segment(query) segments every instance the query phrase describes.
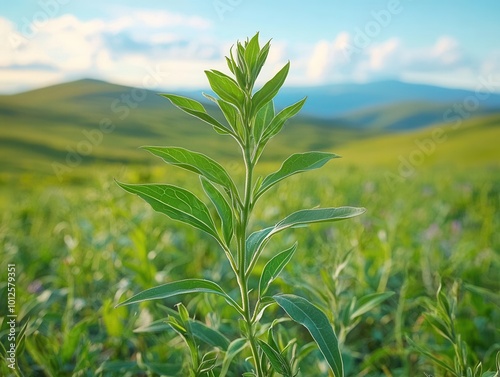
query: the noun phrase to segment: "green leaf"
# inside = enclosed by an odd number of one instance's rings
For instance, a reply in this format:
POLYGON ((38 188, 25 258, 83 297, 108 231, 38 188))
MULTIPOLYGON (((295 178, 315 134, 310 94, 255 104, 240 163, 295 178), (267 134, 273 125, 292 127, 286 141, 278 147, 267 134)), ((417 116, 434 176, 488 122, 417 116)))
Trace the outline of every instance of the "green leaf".
POLYGON ((356 302, 354 310, 350 315, 350 319, 351 321, 360 316, 371 310, 390 297, 394 295, 394 292, 385 292, 379 293, 369 294, 364 296, 356 302))
POLYGON ((199 321, 190 320, 191 330, 194 336, 198 339, 214 347, 220 348, 221 350, 226 351, 228 348, 230 343, 228 339, 223 334, 199 321))
POLYGON ((253 114, 256 114, 264 105, 275 97, 279 90, 283 85, 289 71, 290 63, 288 62, 280 71, 259 90, 253 95, 252 100, 252 106, 253 114))
POLYGON ((273 235, 288 228, 295 227, 312 223, 329 222, 338 221, 354 217, 360 215, 365 212, 365 208, 347 207, 340 207, 336 208, 322 208, 301 210, 293 213, 278 223, 273 227, 266 228, 262 230, 253 233, 248 237, 246 242, 247 254, 247 258, 252 258, 256 253, 258 254, 265 242, 273 235))
POLYGON ((87 333, 89 326, 89 319, 85 319, 69 328, 64 334, 63 343, 61 349, 61 358, 64 363, 69 362, 74 355, 78 346, 82 340, 82 335, 87 333))
POLYGON ((216 98, 208 94, 204 93, 203 92, 203 96, 213 102, 219 107, 227 121, 229 125, 236 134, 240 136, 240 140, 244 138, 244 129, 242 123, 240 114, 238 109, 233 105, 228 102, 221 100, 223 99, 216 98))
POLYGON ((162 319, 147 324, 139 327, 133 330, 134 333, 149 333, 164 332, 170 329, 170 326, 166 323, 164 319, 162 319))
POLYGON ((442 319, 438 317, 435 317, 426 313, 425 312, 424 316, 428 323, 433 327, 435 331, 443 337, 447 339, 453 344, 456 342, 455 337, 453 331, 447 323, 442 319))
MULTIPOLYGON (((190 329, 194 337, 208 344, 225 351, 229 345, 229 341, 223 334, 199 321, 188 319, 190 329)), ((155 321, 145 326, 140 327, 134 330, 134 333, 153 333, 164 332, 175 326, 179 326, 180 316, 176 313, 169 314, 168 324, 164 319, 155 321)), ((184 332, 187 329, 183 329, 184 332)))
POLYGON ((169 317, 167 321, 166 321, 168 324, 176 333, 184 338, 186 337, 188 331, 187 326, 183 323, 182 323, 177 319, 173 317, 169 317))
POLYGON ((272 120, 274 116, 274 106, 273 101, 270 101, 264 105, 259 111, 256 116, 253 129, 254 138, 257 144, 259 142, 262 136, 264 129, 269 125, 272 120))
POLYGON ((411 339, 408 337, 406 337, 407 342, 409 343, 411 347, 415 349, 416 351, 432 360, 435 363, 452 374, 454 376, 459 377, 459 376, 452 367, 449 366, 454 364, 448 357, 441 357, 446 361, 444 361, 433 354, 436 352, 428 350, 417 344, 411 339))
MULTIPOLYGON (((129 362, 127 361, 105 361, 95 372, 96 375, 117 375, 129 373, 135 373, 139 374, 145 371, 139 367, 136 361, 129 362), (105 373, 99 373, 103 371, 105 373)), ((174 367, 169 371, 174 374, 174 371, 178 371, 182 366, 178 365, 174 367)))
POLYGON ((233 74, 235 74, 235 66, 232 59, 228 57, 226 57, 226 62, 228 67, 233 74))
MULTIPOLYGON (((274 320, 267 332, 268 333, 267 340, 268 345, 272 347, 275 350, 280 353, 284 352, 282 351, 281 351, 274 338, 273 329, 273 328, 277 322, 277 320, 274 320)), ((275 303, 274 299, 270 298, 270 300, 272 303, 273 304, 275 303)))
POLYGON ((229 245, 233 234, 233 217, 232 210, 230 206, 227 202, 223 195, 205 178, 201 177, 202 186, 205 192, 214 205, 219 216, 221 220, 222 226, 222 231, 223 237, 227 245, 229 245))
POLYGON ((132 372, 136 375, 140 375, 145 373, 144 368, 147 368, 148 374, 151 375, 151 374, 163 376, 175 376, 179 370, 183 368, 183 364, 171 364, 156 362, 148 361, 143 362, 143 367, 136 371, 132 368, 126 368, 122 369, 120 375, 127 375, 132 372))
POLYGON ((273 234, 275 227, 269 227, 264 229, 254 232, 247 237, 246 244, 246 258, 248 262, 252 257, 265 243, 273 234))
POLYGON ((303 98, 303 99, 299 101, 294 104, 287 107, 279 112, 273 119, 269 126, 265 129, 264 134, 262 140, 267 141, 280 132, 283 126, 286 121, 294 116, 300 111, 304 104, 307 98, 303 98))
MULTIPOLYGON (((207 373, 211 372, 215 367, 217 362, 217 353, 213 351, 207 353, 203 355, 202 360, 199 366, 198 366, 196 375, 198 376, 207 375, 207 373)), ((210 374, 209 376, 213 375, 214 374, 210 374)))
POLYGON ((499 367, 498 372, 485 372, 480 376, 483 377, 496 377, 500 376, 500 369, 499 367))
POLYGON ((278 223, 275 227, 278 231, 291 227, 313 223, 337 221, 357 216, 363 214, 366 210, 363 208, 350 207, 344 206, 345 207, 329 208, 321 208, 301 210, 293 213, 278 223))
POLYGON ((337 338, 327 317, 322 311, 305 299, 294 295, 285 294, 272 296, 276 301, 287 313, 294 321, 304 326, 309 332, 315 341, 330 367, 335 377, 344 377, 343 364, 337 338))
POLYGON ((237 108, 233 105, 227 102, 220 99, 216 99, 217 103, 228 123, 232 128, 236 134, 243 138, 244 131, 239 112, 237 108))
POLYGON ((171 94, 160 94, 160 95, 170 100, 173 105, 185 111, 188 110, 199 112, 207 112, 203 105, 199 102, 195 100, 185 97, 177 95, 171 94))
POLYGON ((291 259, 297 248, 297 242, 292 247, 274 256, 265 266, 261 275, 259 283, 259 293, 260 297, 263 297, 272 281, 276 279, 286 265, 291 259))
POLYGON ((166 215, 173 219, 186 223, 206 232, 219 240, 218 234, 213 221, 207 208, 204 203, 188 190, 176 186, 164 184, 128 184, 117 182, 119 186, 129 192, 137 195, 150 204, 153 209, 166 215))
POLYGON ((264 64, 267 59, 269 53, 270 47, 270 41, 268 41, 262 48, 259 53, 256 64, 253 70, 253 75, 254 77, 258 77, 264 64))
POLYGON ((190 319, 189 313, 186 307, 181 303, 180 303, 176 305, 179 317, 180 318, 182 322, 187 323, 190 319))
POLYGON ((274 185, 284 179, 298 173, 320 168, 332 159, 341 157, 335 154, 323 152, 308 152, 304 153, 300 153, 294 154, 285 160, 279 170, 269 175, 264 179, 260 188, 256 196, 258 197, 274 185))
POLYGON ((222 186, 226 189, 234 194, 236 191, 236 187, 230 176, 222 166, 214 160, 203 154, 178 147, 164 147, 148 146, 142 148, 161 158, 167 163, 194 172, 203 176, 209 180, 222 186))
POLYGON ((282 355, 268 344, 262 340, 258 339, 259 346, 267 357, 275 371, 281 374, 285 377, 292 377, 292 373, 291 368, 288 362, 283 355, 282 355))
POLYGON ((243 338, 239 338, 232 341, 228 347, 221 367, 221 371, 218 377, 225 377, 228 371, 232 361, 236 355, 243 351, 248 345, 247 340, 243 338))
POLYGON ((237 45, 237 60, 238 64, 242 71, 243 72, 248 72, 249 68, 245 59, 245 49, 242 43, 238 42, 237 45))
POLYGON ((230 103, 234 105, 238 108, 244 103, 244 99, 245 95, 238 85, 233 79, 226 75, 221 72, 214 70, 209 71, 205 71, 207 77, 209 81, 210 85, 212 89, 221 99, 230 103))
POLYGON ((441 311, 445 317, 447 317, 451 319, 453 315, 453 311, 452 306, 451 306, 447 296, 445 295, 447 294, 442 291, 441 290, 441 284, 438 289, 437 296, 437 300, 438 304, 437 309, 441 311))
POLYGON ((117 307, 145 301, 147 301, 167 298, 173 296, 191 293, 209 293, 219 295, 225 298, 228 303, 240 312, 239 307, 233 299, 216 283, 205 279, 186 279, 179 281, 168 283, 149 289, 137 294, 121 303, 116 306, 117 307))
POLYGON ((495 305, 500 308, 500 294, 494 292, 488 289, 470 284, 464 282, 463 286, 464 288, 473 294, 479 295, 483 297, 487 300, 491 302, 495 305))
MULTIPOLYGON (((246 78, 245 74, 242 70, 242 68, 238 66, 237 60, 234 59, 233 53, 233 49, 231 47, 230 54, 231 58, 230 59, 232 63, 234 72, 232 71, 236 78, 237 82, 241 88, 247 87, 246 86, 246 78)), ((237 44, 237 50, 239 50, 239 46, 237 44)), ((238 60, 239 62, 239 55, 237 55, 238 60)), ((244 64, 242 67, 246 67, 244 64)))
POLYGON ((196 101, 189 98, 171 94, 160 94, 160 96, 164 97, 170 100, 172 104, 180 109, 185 112, 199 119, 212 126, 218 133, 223 134, 232 134, 231 130, 219 122, 207 113, 205 109, 202 104, 196 101))
POLYGON ((247 43, 245 50, 244 56, 248 66, 251 72, 253 77, 251 77, 252 81, 254 82, 256 78, 257 77, 253 76, 253 72, 255 65, 256 65, 260 50, 259 42, 258 41, 259 33, 256 33, 254 37, 247 43))

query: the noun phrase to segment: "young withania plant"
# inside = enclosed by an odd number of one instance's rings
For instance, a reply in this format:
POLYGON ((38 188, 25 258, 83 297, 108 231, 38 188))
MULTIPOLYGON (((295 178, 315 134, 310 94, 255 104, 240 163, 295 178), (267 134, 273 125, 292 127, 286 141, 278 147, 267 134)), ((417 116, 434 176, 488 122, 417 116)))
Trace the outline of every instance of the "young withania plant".
POLYGON ((284 376, 296 376, 296 365, 272 337, 272 326, 261 323, 263 312, 271 305, 278 304, 291 318, 308 330, 335 376, 343 377, 343 365, 337 338, 327 317, 323 312, 304 298, 290 294, 267 295, 269 287, 291 259, 296 249, 294 245, 272 257, 260 271, 259 284, 255 286, 250 285, 250 279, 262 253, 272 236, 287 229, 314 223, 339 221, 362 214, 365 209, 350 207, 304 209, 291 214, 272 226, 249 233, 249 221, 256 203, 271 187, 294 174, 320 168, 338 155, 324 152, 310 152, 293 154, 283 162, 279 170, 265 177, 255 177, 254 171, 267 143, 281 131, 286 121, 297 114, 304 105, 304 99, 276 113, 273 100, 284 83, 289 70, 289 62, 270 80, 255 91, 255 83, 269 53, 270 43, 260 46, 257 35, 243 43, 238 42, 226 59, 232 77, 214 69, 205 72, 211 87, 217 97, 205 96, 219 106, 227 122, 220 122, 207 113, 203 105, 195 100, 172 94, 164 94, 176 107, 210 125, 220 134, 231 136, 240 147, 246 172, 243 193, 226 170, 217 162, 203 154, 177 147, 152 146, 143 148, 161 158, 167 163, 199 174, 202 187, 215 211, 211 212, 206 202, 188 190, 168 184, 118 184, 125 190, 141 197, 157 211, 206 232, 216 240, 229 263, 239 288, 239 297, 231 297, 218 283, 209 280, 193 278, 172 282, 143 291, 120 304, 127 305, 147 300, 155 300, 188 293, 214 294, 221 296, 242 318, 241 337, 228 344, 218 332, 190 319, 189 314, 183 305, 178 305, 178 315, 170 318, 169 323, 185 340, 190 349, 192 358, 190 375, 195 376, 224 376, 234 354, 249 347, 252 371, 244 372, 244 376, 269 377, 276 372, 284 376), (223 361, 212 355, 199 356, 195 339, 205 339, 226 352, 223 361), (261 329, 271 329, 266 336, 260 335, 266 332, 261 329), (214 219, 210 213, 216 213, 219 219, 214 219))

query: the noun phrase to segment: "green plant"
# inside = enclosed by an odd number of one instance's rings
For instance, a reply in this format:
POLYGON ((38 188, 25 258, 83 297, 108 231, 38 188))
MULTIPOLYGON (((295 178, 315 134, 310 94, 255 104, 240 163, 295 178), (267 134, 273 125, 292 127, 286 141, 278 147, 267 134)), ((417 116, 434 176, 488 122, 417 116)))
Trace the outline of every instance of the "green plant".
POLYGON ((258 90, 254 90, 256 81, 269 53, 270 43, 259 46, 258 34, 244 43, 238 43, 225 60, 234 78, 216 70, 205 71, 212 90, 219 97, 205 96, 219 107, 227 123, 222 123, 208 113, 203 105, 195 100, 171 94, 164 94, 176 107, 212 126, 219 134, 232 136, 241 149, 245 171, 244 189, 239 188, 222 165, 205 155, 178 147, 143 147, 148 151, 172 165, 197 173, 203 189, 215 210, 211 212, 204 202, 189 190, 168 184, 132 184, 118 183, 123 189, 142 198, 157 211, 205 232, 214 238, 224 253, 235 277, 239 292, 239 298, 232 297, 216 282, 203 279, 187 279, 168 283, 139 293, 119 305, 125 305, 190 293, 208 293, 222 296, 240 317, 241 337, 229 343, 222 334, 189 318, 189 313, 183 305, 178 305, 178 314, 171 313, 168 323, 185 340, 191 355, 190 376, 204 376, 225 375, 229 364, 234 356, 246 348, 250 347, 252 371, 243 372, 244 376, 271 376, 276 372, 284 376, 294 376, 297 372, 296 340, 292 339, 286 344, 275 340, 274 325, 264 324, 262 318, 266 309, 276 302, 296 322, 301 324, 308 330, 335 376, 343 376, 343 366, 338 342, 328 317, 319 309, 304 298, 290 294, 267 295, 269 287, 293 256, 296 249, 294 245, 272 257, 258 273, 256 267, 264 249, 272 236, 284 230, 316 223, 343 220, 362 214, 365 209, 350 207, 305 209, 294 212, 272 226, 250 233, 252 212, 258 200, 273 186, 294 174, 320 168, 338 155, 324 152, 310 152, 294 154, 285 160, 278 171, 263 177, 256 177, 255 168, 268 142, 281 131, 286 121, 298 113, 304 104, 304 99, 276 113, 273 100, 285 81, 289 70, 289 63, 258 90), (220 362, 215 352, 200 355, 199 340, 225 352, 225 358, 220 362))
POLYGON ((441 283, 436 291, 436 302, 425 298, 424 303, 427 310, 424 316, 426 320, 439 337, 445 339, 451 346, 451 352, 449 352, 450 346, 444 349, 425 345, 420 345, 409 338, 407 338, 410 345, 419 353, 431 361, 438 369, 443 370, 448 374, 455 377, 500 377, 500 351, 496 356, 496 371, 487 371, 483 373, 483 363, 477 360, 478 358, 469 348, 467 343, 457 329, 456 316, 458 301, 458 293, 460 286, 459 282, 455 281, 449 294, 443 292, 441 283))

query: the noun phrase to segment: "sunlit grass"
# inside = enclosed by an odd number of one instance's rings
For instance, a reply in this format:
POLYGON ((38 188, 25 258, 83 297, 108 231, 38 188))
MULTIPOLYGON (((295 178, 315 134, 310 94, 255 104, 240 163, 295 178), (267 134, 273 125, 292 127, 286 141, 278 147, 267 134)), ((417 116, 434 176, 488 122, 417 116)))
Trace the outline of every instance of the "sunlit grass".
MULTIPOLYGON (((422 297, 434 299, 440 278, 449 290, 455 280, 460 284, 456 323, 472 359, 483 360, 484 369, 493 369, 496 349, 500 346, 500 303, 493 298, 499 293, 500 247, 500 171, 493 169, 462 171, 429 169, 392 188, 377 170, 345 167, 344 160, 330 162, 322 178, 309 174, 281 183, 269 196, 271 202, 257 207, 255 227, 272 223, 284 214, 304 206, 351 204, 370 208, 364 217, 346 224, 316 226, 313 230, 285 233, 271 243, 266 258, 284 242, 300 241, 295 264, 286 269, 280 288, 287 290, 286 281, 305 281, 304 286, 298 288, 306 295, 317 295, 314 288, 334 284, 332 276, 343 255, 353 250, 337 284, 344 284, 338 307, 327 297, 317 297, 330 309, 334 322, 337 311, 354 297, 385 290, 395 291, 396 295, 380 307, 362 317, 360 324, 349 333, 345 340, 346 375, 382 376, 387 369, 395 376, 419 375, 424 372, 440 375, 427 360, 413 352, 406 342, 405 336, 449 354, 452 350, 423 319, 422 297), (466 289, 466 284, 478 287, 492 296, 483 296, 466 289)), ((56 182, 24 177, 15 189, 2 187, 3 209, 0 228, 1 268, 6 271, 6 263, 16 263, 19 325, 28 322, 25 350, 19 356, 19 365, 26 375, 70 375, 80 368, 85 375, 139 375, 138 355, 152 364, 181 362, 182 346, 172 343, 173 333, 137 334, 134 329, 166 314, 154 304, 118 309, 111 308, 117 303, 116 291, 135 292, 160 283, 188 276, 224 279, 229 269, 215 254, 217 249, 209 238, 191 228, 174 223, 150 210, 146 205, 123 193, 112 182, 119 175, 129 181, 146 180, 190 185, 196 192, 198 182, 186 173, 169 169, 114 169, 101 169, 100 177, 61 186, 56 182), (63 355, 62 347, 72 330, 79 335, 71 356, 63 355)), ((219 312, 221 318, 233 315, 221 299, 193 299, 188 297, 184 302, 202 321, 209 312, 219 312)), ((304 376, 315 365, 309 359, 301 369, 304 376)), ((229 334, 233 331, 221 322, 219 327, 229 334)), ((169 300, 163 304, 172 306, 177 300, 169 300)))

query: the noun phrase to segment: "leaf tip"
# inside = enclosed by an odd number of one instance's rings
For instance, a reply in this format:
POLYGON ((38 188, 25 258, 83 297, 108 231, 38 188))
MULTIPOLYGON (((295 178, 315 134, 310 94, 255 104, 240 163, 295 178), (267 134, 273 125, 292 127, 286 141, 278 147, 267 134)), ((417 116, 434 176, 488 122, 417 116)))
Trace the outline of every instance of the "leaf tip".
POLYGON ((129 300, 126 300, 122 302, 115 305, 114 304, 114 309, 116 309, 120 307, 128 305, 127 301, 129 300))

